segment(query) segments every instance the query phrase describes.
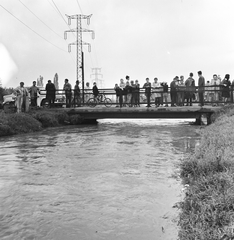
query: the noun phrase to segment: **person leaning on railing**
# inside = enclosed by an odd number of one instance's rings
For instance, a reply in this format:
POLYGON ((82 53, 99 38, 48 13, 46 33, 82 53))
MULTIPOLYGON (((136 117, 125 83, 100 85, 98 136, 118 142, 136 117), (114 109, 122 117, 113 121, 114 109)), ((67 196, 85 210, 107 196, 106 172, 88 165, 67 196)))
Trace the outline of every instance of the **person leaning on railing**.
POLYGON ((214 105, 218 104, 216 103, 219 102, 219 98, 220 84, 220 80, 217 75, 216 73, 215 75, 214 73, 213 78, 211 81, 211 93, 214 93, 212 94, 211 94, 211 98, 212 100, 210 101, 215 102, 217 102, 212 105, 216 106, 214 105))
POLYGON ((123 79, 120 79, 119 87, 122 89, 123 105, 124 106, 126 106, 127 100, 127 94, 125 90, 125 87, 126 85, 123 79))
POLYGON ((184 106, 184 101, 185 91, 186 87, 184 81, 184 76, 180 76, 180 80, 178 81, 177 90, 177 105, 180 106, 184 106))
POLYGON ((161 85, 163 88, 162 104, 165 104, 165 107, 168 107, 168 86, 167 82, 162 82, 161 85))
POLYGON ((86 84, 84 88, 84 99, 85 103, 89 100, 90 96, 90 87, 89 82, 86 82, 86 84))
POLYGON ((135 80, 136 90, 136 106, 140 107, 140 83, 139 85, 138 80, 135 80))
POLYGON ((120 107, 122 107, 122 103, 123 102, 120 103, 120 93, 121 95, 121 99, 122 97, 122 91, 120 87, 119 87, 117 83, 116 82, 114 89, 116 93, 116 107, 119 107, 119 105, 118 105, 119 103, 121 106, 120 107))
POLYGON ((130 106, 131 106, 132 92, 132 88, 129 84, 129 81, 126 81, 126 85, 124 89, 125 94, 126 92, 127 98, 127 102, 126 103, 130 106))

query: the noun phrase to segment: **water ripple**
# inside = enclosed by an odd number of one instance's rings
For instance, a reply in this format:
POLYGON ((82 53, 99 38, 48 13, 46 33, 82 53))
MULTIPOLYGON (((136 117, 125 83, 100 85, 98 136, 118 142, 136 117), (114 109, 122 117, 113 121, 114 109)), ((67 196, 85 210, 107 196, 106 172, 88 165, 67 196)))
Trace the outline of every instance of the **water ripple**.
POLYGON ((176 239, 177 230, 175 220, 177 213, 172 207, 180 198, 180 182, 170 176, 178 170, 176 164, 183 156, 193 150, 199 139, 195 128, 191 128, 182 120, 103 120, 94 126, 85 126, 56 128, 52 131, 46 130, 40 133, 3 138, 0 141, 0 200, 1 204, 0 221, 0 239, 10 240, 33 239, 47 240, 52 239, 60 240, 69 239, 110 239, 114 240, 127 239, 169 239, 176 239), (164 226, 165 232, 161 232, 164 226))

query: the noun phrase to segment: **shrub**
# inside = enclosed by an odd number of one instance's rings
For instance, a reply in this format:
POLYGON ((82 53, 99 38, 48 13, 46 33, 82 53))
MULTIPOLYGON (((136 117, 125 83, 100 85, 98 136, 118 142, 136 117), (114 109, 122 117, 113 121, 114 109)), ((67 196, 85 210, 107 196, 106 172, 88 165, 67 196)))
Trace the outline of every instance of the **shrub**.
POLYGON ((81 124, 82 123, 82 119, 81 119, 80 115, 76 114, 77 115, 71 115, 70 118, 70 123, 73 125, 81 124))
POLYGON ((33 119, 34 118, 40 122, 44 128, 47 127, 54 127, 59 126, 59 123, 57 118, 56 118, 54 113, 53 112, 45 111, 38 111, 32 114, 33 119))
POLYGON ((4 136, 14 134, 22 133, 26 133, 30 132, 39 131, 41 128, 41 124, 36 120, 34 118, 27 114, 22 113, 16 114, 6 114, 2 112, 0 115, 0 136, 4 136))

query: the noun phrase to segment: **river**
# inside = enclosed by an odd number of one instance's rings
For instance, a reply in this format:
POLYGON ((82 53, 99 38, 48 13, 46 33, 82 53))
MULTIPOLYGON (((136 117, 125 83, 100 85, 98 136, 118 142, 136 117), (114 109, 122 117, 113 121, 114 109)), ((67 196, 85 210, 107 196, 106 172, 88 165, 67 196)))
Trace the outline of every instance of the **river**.
POLYGON ((0 240, 30 240, 34 239, 43 240, 87 240, 98 239, 118 240, 122 239, 143 240, 159 239, 166 240, 176 240, 178 231, 177 223, 178 217, 178 210, 172 206, 182 199, 182 186, 178 174, 178 163, 180 159, 194 150, 195 145, 199 143, 200 136, 197 132, 198 127, 189 125, 186 120, 116 120, 108 119, 99 121, 98 125, 72 126, 46 129, 41 132, 0 138, 0 240))

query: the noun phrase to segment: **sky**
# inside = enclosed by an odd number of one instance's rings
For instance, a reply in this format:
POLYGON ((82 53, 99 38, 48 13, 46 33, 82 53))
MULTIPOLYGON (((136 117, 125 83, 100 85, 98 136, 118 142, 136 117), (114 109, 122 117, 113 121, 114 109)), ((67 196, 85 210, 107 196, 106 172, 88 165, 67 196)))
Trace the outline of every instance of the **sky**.
POLYGON ((65 0, 0 0, 0 79, 4 87, 17 87, 22 80, 29 87, 39 76, 43 76, 44 85, 49 79, 53 80, 55 73, 59 75, 59 85, 61 89, 66 77, 74 87, 76 79, 76 46, 72 44, 70 54, 68 50, 68 44, 76 41, 76 35, 70 32, 66 34, 68 39, 64 40, 64 31, 71 29, 76 27, 76 20, 71 20, 71 26, 67 25, 67 15, 74 15, 79 14, 88 15, 92 14, 89 26, 86 20, 82 20, 82 28, 95 31, 95 40, 90 32, 83 32, 82 37, 83 41, 91 44, 91 53, 86 45, 83 46, 84 58, 84 81, 92 83, 96 77, 103 81, 98 81, 99 87, 111 88, 128 74, 131 80, 138 79, 142 87, 147 77, 152 81, 155 76, 162 82, 170 83, 175 76, 185 75, 185 80, 193 71, 196 84, 198 79, 197 71, 201 70, 206 81, 212 79, 212 74, 219 74, 223 79, 225 74, 229 73, 232 81, 234 77, 234 33, 233 29, 234 17, 233 11, 234 7, 234 1, 230 0, 65 0), (95 67, 99 75, 95 76, 95 67))

